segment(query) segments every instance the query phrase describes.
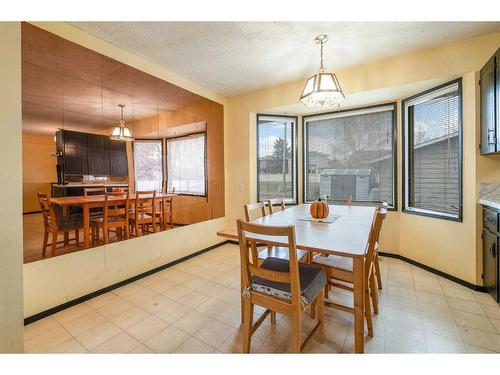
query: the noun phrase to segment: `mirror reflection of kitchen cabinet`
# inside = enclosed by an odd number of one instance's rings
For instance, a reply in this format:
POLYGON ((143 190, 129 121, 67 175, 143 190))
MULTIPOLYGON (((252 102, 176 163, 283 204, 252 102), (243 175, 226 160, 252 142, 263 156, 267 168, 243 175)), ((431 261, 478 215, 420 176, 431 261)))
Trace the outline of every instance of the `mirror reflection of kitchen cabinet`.
POLYGON ((113 176, 128 176, 127 154, 126 149, 126 142, 117 141, 109 140, 109 153, 110 175, 113 176))
POLYGON ((87 143, 88 173, 92 175, 101 175, 105 176, 110 175, 109 152, 109 138, 100 135, 88 134, 87 137, 87 143))

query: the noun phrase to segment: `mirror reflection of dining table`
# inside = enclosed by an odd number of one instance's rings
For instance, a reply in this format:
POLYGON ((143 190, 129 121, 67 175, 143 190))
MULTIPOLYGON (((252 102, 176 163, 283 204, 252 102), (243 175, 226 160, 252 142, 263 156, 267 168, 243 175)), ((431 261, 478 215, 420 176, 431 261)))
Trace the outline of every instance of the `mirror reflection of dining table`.
MULTIPOLYGON (((376 207, 330 205, 330 215, 328 219, 322 222, 311 218, 308 204, 302 204, 250 221, 255 224, 277 226, 295 225, 297 249, 328 255, 336 255, 352 259, 354 279, 353 287, 354 291, 354 331, 355 353, 364 353, 364 333, 365 279, 364 275, 365 257, 368 246, 369 233, 373 222, 376 207)), ((234 240, 238 240, 237 227, 220 230, 217 235, 234 240)), ((272 240, 272 245, 279 246, 288 246, 279 238, 272 240)), ((262 239, 257 236, 251 238, 247 236, 247 239, 257 240, 262 239)), ((269 242, 268 236, 265 242, 269 242)))
MULTIPOLYGON (((83 247, 87 250, 90 246, 90 209, 93 208, 104 207, 105 199, 105 195, 90 195, 88 196, 79 196, 57 197, 51 199, 52 204, 62 207, 63 211, 67 211, 70 206, 82 207, 83 212, 83 247)), ((156 199, 162 201, 162 206, 164 209, 166 200, 176 196, 176 194, 166 193, 156 193, 156 199)), ((108 199, 115 201, 118 203, 125 203, 125 198, 109 197, 108 199)), ((129 200, 132 204, 136 197, 134 193, 129 194, 129 200)), ((150 199, 152 196, 145 196, 144 199, 150 199)), ((165 215, 165 210, 162 214, 165 215)))

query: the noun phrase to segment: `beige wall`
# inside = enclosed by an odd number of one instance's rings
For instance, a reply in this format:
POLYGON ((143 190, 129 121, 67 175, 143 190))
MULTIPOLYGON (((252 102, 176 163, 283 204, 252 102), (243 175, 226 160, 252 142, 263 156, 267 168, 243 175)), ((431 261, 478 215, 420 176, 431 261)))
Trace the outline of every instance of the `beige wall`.
MULTIPOLYGON (((500 157, 480 157, 478 151, 478 131, 477 72, 500 45, 500 32, 422 50, 353 67, 336 72, 347 96, 373 91, 373 95, 365 95, 368 104, 392 100, 400 100, 402 91, 408 96, 422 90, 422 82, 430 81, 428 88, 433 87, 437 81, 442 82, 463 76, 463 116, 464 122, 463 163, 463 205, 464 223, 460 223, 391 211, 384 225, 381 246, 383 251, 400 254, 475 284, 481 284, 481 274, 480 239, 477 232, 480 208, 477 203, 479 182, 490 181, 500 181, 500 157), (377 96, 377 91, 384 91, 384 97, 377 96)), ((231 182, 228 193, 231 204, 228 208, 227 216, 230 223, 243 215, 242 208, 244 204, 256 200, 256 163, 255 114, 269 109, 290 106, 297 103, 304 81, 300 80, 229 98, 228 158, 230 160, 228 178, 231 182), (240 183, 245 186, 244 192, 239 191, 240 183)), ((398 208, 402 208, 401 159, 401 111, 398 103, 398 208)), ((299 164, 302 158, 299 154, 299 164)))
POLYGON ((53 136, 23 132, 22 137, 23 155, 23 212, 33 212, 41 210, 37 198, 37 192, 41 192, 50 194, 51 190, 51 182, 57 182, 56 161, 56 157, 48 154, 55 153, 56 149, 53 136))
POLYGON ((22 215, 22 188, 21 133, 22 125, 21 102, 21 34, 20 23, 14 22, 0 22, 0 97, 0 148, 4 156, 0 159, 0 221, 0 353, 23 351, 23 280, 22 215))
MULTIPOLYGON (((226 217, 178 228, 148 236, 112 244, 24 265, 24 317, 29 316, 143 272, 154 268, 222 241, 216 234, 217 230, 227 226, 226 217)), ((226 114, 227 108, 225 98, 160 67, 69 25, 64 23, 49 23, 41 22, 34 25, 91 49, 217 102, 224 105, 224 116, 225 132, 227 128, 226 114)), ((223 166, 227 169, 227 157, 223 166)), ((227 192, 227 178, 224 186, 227 192)))

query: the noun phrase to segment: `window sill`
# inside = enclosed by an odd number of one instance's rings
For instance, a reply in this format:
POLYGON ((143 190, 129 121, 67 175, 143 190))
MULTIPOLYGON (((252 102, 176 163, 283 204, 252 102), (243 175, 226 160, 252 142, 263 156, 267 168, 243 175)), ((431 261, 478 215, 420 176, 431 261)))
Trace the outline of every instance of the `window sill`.
POLYGON ((458 217, 453 217, 441 215, 437 213, 430 213, 414 211, 414 210, 403 209, 402 212, 406 214, 408 214, 427 217, 437 219, 456 222, 463 222, 462 218, 462 214, 460 213, 458 217))

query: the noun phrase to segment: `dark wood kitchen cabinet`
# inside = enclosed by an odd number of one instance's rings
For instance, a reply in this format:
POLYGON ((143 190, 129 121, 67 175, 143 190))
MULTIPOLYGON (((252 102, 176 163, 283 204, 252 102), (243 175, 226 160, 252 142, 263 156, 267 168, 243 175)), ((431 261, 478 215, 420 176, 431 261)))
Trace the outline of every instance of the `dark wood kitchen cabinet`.
POLYGON ((58 153, 58 163, 62 164, 62 168, 64 175, 85 175, 87 174, 99 176, 117 176, 124 177, 128 176, 128 170, 126 146, 126 142, 113 141, 107 136, 63 130, 56 132, 56 145, 58 153))
POLYGON ((125 142, 109 140, 109 156, 110 174, 113 176, 128 176, 128 166, 127 159, 126 144, 125 142))
POLYGON ((483 227, 482 231, 483 251, 483 272, 482 276, 484 286, 489 294, 498 302, 500 302, 499 287, 499 264, 498 247, 500 243, 499 222, 499 213, 497 210, 487 207, 483 207, 483 227))
POLYGON ((88 173, 91 175, 103 175, 105 176, 110 175, 109 144, 109 138, 98 135, 88 134, 87 139, 88 148, 87 149, 88 173))
POLYGON ((482 155, 500 152, 500 49, 487 62, 480 72, 480 94, 481 102, 480 106, 481 126, 481 139, 480 150, 482 155))

